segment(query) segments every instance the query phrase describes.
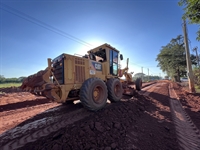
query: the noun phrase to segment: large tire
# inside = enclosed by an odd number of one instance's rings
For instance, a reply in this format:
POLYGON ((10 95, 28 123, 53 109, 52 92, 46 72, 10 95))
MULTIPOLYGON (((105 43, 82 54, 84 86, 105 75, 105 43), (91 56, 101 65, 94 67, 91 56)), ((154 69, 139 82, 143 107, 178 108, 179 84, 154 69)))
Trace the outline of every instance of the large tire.
POLYGON ((106 105, 107 99, 107 88, 105 84, 101 79, 97 78, 88 78, 83 84, 80 90, 80 100, 85 108, 89 109, 87 110, 96 111, 101 109, 106 105))
POLYGON ((121 81, 120 83, 119 79, 115 78, 110 78, 107 82, 108 95, 108 99, 112 102, 116 102, 121 100, 120 99, 122 98, 122 93, 123 91, 121 81))
POLYGON ((140 91, 142 87, 142 82, 141 78, 137 78, 135 82, 137 92, 138 91, 140 91))

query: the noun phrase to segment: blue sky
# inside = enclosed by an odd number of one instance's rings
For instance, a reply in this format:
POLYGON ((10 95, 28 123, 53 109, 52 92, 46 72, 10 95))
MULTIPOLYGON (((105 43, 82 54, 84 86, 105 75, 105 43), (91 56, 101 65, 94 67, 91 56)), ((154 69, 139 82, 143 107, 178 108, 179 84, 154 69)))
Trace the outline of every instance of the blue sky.
MULTIPOLYGON (((13 77, 27 76, 47 67, 47 58, 54 58, 62 53, 77 54, 83 55, 92 48, 105 43, 108 43, 119 50, 125 58, 122 64, 125 67, 126 58, 129 58, 130 65, 129 69, 135 73, 141 72, 142 66, 144 74, 148 74, 147 67, 150 75, 159 75, 164 76, 164 74, 157 66, 158 63, 155 60, 160 51, 161 47, 169 43, 172 38, 176 38, 179 34, 183 34, 182 29, 182 21, 181 17, 183 13, 182 8, 178 6, 178 0, 70 0, 0 0, 1 3, 0 8, 0 74, 8 78, 13 77), (93 46, 88 46, 88 43, 93 46)), ((200 45, 196 38, 197 25, 188 25, 188 35, 191 42, 190 47, 193 48, 197 45, 200 50, 200 45)))

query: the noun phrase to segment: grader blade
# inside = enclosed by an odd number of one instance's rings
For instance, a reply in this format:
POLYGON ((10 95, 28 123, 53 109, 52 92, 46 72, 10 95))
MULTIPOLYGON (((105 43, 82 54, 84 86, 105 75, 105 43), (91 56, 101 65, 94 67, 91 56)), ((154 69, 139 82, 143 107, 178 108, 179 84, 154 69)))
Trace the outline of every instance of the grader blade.
POLYGON ((122 82, 122 86, 124 91, 123 92, 124 95, 133 96, 134 96, 136 92, 134 82, 129 82, 129 84, 126 80, 125 82, 122 82))
POLYGON ((136 92, 136 90, 132 88, 128 87, 129 88, 125 88, 123 94, 125 95, 134 96, 136 92))

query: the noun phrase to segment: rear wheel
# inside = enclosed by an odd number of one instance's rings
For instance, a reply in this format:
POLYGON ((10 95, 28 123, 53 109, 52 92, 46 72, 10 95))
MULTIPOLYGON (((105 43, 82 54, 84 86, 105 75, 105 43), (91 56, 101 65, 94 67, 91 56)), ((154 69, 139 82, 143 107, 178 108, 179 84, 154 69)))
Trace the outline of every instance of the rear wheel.
POLYGON ((137 78, 135 82, 137 92, 138 91, 140 91, 142 87, 142 82, 141 78, 137 78))
POLYGON ((103 108, 106 104, 107 100, 107 89, 105 84, 101 79, 97 78, 90 78, 84 82, 80 90, 80 101, 82 102, 83 106, 89 110, 96 111, 103 108))
POLYGON ((122 96, 122 92, 123 92, 121 81, 120 83, 119 79, 115 78, 110 78, 107 82, 108 95, 108 99, 112 102, 115 102, 120 101, 120 100, 122 96))

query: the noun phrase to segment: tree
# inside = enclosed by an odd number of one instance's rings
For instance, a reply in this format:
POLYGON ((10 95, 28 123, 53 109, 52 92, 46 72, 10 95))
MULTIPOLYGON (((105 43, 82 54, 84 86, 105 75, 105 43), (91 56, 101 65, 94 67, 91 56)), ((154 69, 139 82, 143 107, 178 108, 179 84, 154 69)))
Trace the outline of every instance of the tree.
MULTIPOLYGON (((162 46, 160 52, 157 56, 156 61, 158 61, 158 66, 162 71, 167 73, 167 75, 176 81, 180 81, 180 77, 182 76, 186 76, 187 73, 186 68, 186 57, 184 43, 184 39, 182 35, 178 35, 177 37, 172 39, 166 46, 162 46)), ((195 61, 195 56, 191 54, 191 58, 192 64, 197 64, 195 61)))
POLYGON ((169 79, 169 76, 165 76, 164 79, 169 79))
MULTIPOLYGON (((189 19, 189 22, 192 24, 200 24, 200 1, 198 0, 181 0, 178 2, 179 6, 184 6, 184 8, 183 8, 185 12, 183 15, 183 19, 189 19)), ((197 32, 197 40, 200 41, 200 27, 199 30, 197 32)))
POLYGON ((194 75, 195 85, 196 83, 199 89, 200 87, 200 69, 197 67, 196 66, 193 70, 194 75))
POLYGON ((17 80, 20 82, 24 82, 22 81, 27 77, 21 76, 23 77, 19 77, 17 80))
POLYGON ((0 83, 4 83, 5 81, 5 77, 2 75, 0 75, 0 83))
POLYGON ((19 83, 23 82, 23 80, 27 77, 22 77, 24 76, 17 78, 6 78, 2 75, 0 75, 0 83, 19 83))

